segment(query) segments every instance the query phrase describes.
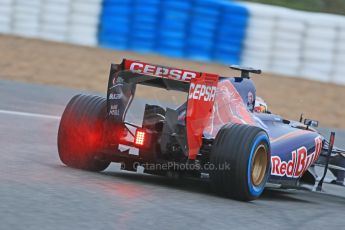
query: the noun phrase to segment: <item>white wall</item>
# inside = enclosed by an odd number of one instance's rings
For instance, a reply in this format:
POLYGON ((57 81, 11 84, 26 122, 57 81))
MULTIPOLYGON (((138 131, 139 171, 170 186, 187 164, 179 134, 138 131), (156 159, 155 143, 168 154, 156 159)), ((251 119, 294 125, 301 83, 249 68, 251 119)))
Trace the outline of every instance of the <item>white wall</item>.
POLYGON ((67 35, 69 27, 70 13, 71 12, 70 7, 70 0, 46 0, 42 2, 41 25, 39 37, 45 39, 55 41, 67 41, 67 35))
POLYGON ((0 33, 10 33, 12 28, 11 24, 12 24, 13 7, 12 0, 0 0, 0 33))
POLYGON ((99 16, 101 12, 102 0, 0 0, 0 33, 7 34, 12 34, 27 37, 40 38, 53 41, 74 43, 77 44, 91 46, 96 46, 98 38, 97 37, 99 21, 99 16))
POLYGON ((250 16, 244 50, 242 57, 242 64, 251 66, 261 68, 265 71, 269 72, 327 82, 331 82, 339 84, 345 84, 345 51, 345 17, 327 14, 303 12, 274 6, 250 3, 243 3, 249 10, 250 16))
POLYGON ((92 46, 96 46, 98 43, 98 35, 99 17, 101 13, 102 7, 102 0, 71 0, 70 24, 68 32, 68 41, 72 43, 92 46))
POLYGON ((334 69, 332 73, 332 76, 331 81, 335 83, 345 84, 345 18, 342 18, 342 19, 338 21, 338 26, 339 24, 336 42, 335 48, 336 47, 335 51, 334 60, 334 69))

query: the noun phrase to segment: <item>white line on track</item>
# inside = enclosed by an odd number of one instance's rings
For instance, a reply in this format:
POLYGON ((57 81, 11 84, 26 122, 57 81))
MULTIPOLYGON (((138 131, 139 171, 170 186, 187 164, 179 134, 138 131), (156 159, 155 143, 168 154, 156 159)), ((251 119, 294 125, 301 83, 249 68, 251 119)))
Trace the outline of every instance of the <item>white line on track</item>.
POLYGON ((0 110, 0 114, 4 114, 18 116, 22 116, 38 118, 51 119, 59 120, 60 118, 59 116, 55 116, 42 114, 32 113, 26 112, 22 112, 6 110, 0 110))

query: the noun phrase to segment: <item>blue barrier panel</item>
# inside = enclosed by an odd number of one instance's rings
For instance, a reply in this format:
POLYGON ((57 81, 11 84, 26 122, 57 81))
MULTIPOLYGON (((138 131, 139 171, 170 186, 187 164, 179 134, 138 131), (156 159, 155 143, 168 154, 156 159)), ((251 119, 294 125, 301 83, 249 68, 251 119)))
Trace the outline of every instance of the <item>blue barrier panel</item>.
POLYGON ((157 31, 158 33, 157 40, 157 44, 156 51, 162 54, 175 57, 185 57, 185 50, 188 27, 188 24, 190 19, 190 15, 189 13, 192 7, 192 1, 182 0, 166 0, 161 2, 160 9, 160 18, 157 31))
POLYGON ((102 13, 100 17, 101 22, 99 28, 99 43, 101 47, 120 49, 129 49, 129 37, 131 33, 131 25, 132 23, 131 18, 133 13, 132 0, 103 0, 103 6, 102 13))
POLYGON ((187 45, 186 49, 187 57, 192 59, 204 61, 208 61, 212 60, 212 56, 214 48, 214 42, 219 21, 220 13, 220 6, 219 1, 215 0, 195 0, 194 2, 190 24, 190 27, 188 31, 187 45))
POLYGON ((106 47, 120 49, 128 49, 143 52, 155 52, 170 56, 206 61, 216 61, 228 64, 239 64, 249 15, 247 9, 244 7, 226 0, 141 0, 104 0, 99 31, 99 42, 101 46, 106 47))
POLYGON ((226 64, 240 64, 240 59, 243 46, 243 42, 245 38, 245 34, 249 15, 247 10, 245 7, 229 2, 223 2, 221 9, 220 23, 217 28, 217 32, 213 56, 213 60, 226 64))
POLYGON ((154 52, 156 45, 157 30, 157 26, 159 19, 159 13, 160 0, 144 0, 146 1, 138 0, 134 0, 132 5, 133 9, 133 14, 131 18, 132 20, 132 30, 129 37, 129 48, 136 51, 143 52, 154 52))

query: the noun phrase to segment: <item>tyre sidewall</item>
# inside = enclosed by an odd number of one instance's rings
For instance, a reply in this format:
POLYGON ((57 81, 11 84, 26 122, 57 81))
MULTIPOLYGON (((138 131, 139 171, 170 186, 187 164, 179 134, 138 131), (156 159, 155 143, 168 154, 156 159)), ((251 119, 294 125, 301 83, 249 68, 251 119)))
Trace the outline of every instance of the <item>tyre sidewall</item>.
POLYGON ((262 193, 264 189, 270 174, 270 167, 271 169, 270 162, 271 155, 270 152, 270 143, 267 135, 265 132, 261 132, 256 135, 256 136, 253 141, 253 143, 251 146, 250 154, 247 163, 247 181, 248 191, 250 195, 251 196, 255 198, 259 197, 262 193), (259 184, 261 185, 256 186, 253 184, 251 174, 253 157, 257 148, 264 143, 268 155, 267 160, 267 166, 264 180, 259 184))

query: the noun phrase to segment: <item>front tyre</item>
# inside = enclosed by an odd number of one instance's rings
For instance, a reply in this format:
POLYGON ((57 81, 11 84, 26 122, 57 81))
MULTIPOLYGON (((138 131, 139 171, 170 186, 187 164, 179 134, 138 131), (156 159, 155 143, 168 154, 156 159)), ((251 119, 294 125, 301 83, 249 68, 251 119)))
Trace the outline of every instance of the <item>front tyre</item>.
POLYGON ((75 95, 70 101, 66 107, 61 119, 58 134, 58 150, 61 161, 66 165, 70 167, 92 171, 102 171, 108 167, 111 162, 99 159, 99 152, 102 147, 103 137, 103 122, 106 116, 106 99, 97 96, 75 95))
POLYGON ((270 173, 270 143, 267 133, 263 130, 257 127, 239 124, 227 124, 218 133, 215 139, 211 152, 210 161, 217 169, 210 171, 210 178, 213 189, 219 194, 239 200, 248 201, 256 199, 262 194, 270 173), (229 164, 229 169, 225 169, 224 165, 229 164))

